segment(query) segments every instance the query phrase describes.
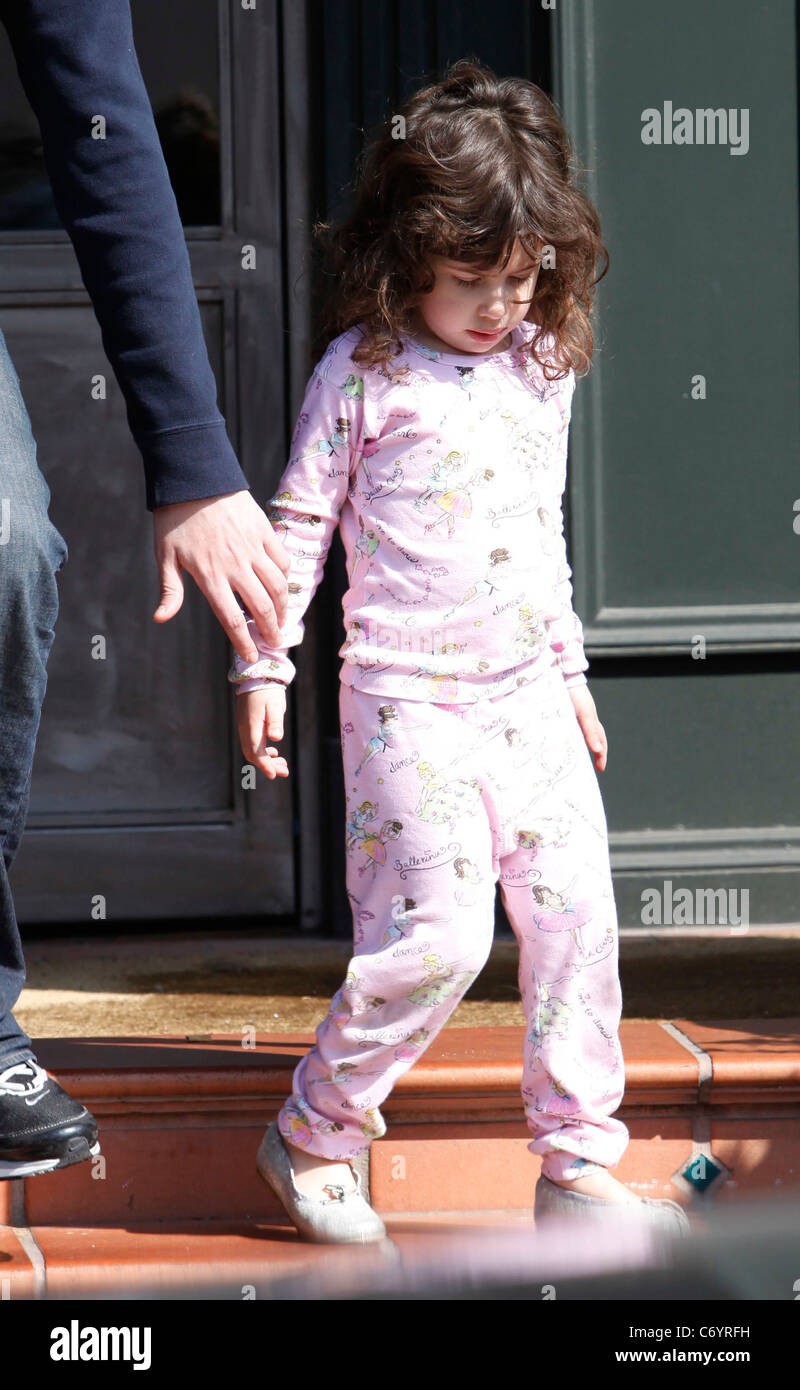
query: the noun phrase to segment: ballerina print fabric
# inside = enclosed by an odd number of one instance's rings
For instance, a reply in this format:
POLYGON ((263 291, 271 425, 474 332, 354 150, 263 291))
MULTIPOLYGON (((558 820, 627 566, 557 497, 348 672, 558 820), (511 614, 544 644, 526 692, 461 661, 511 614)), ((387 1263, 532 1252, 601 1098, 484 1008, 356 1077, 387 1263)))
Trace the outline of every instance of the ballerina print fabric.
POLYGON ((568 686, 587 681, 582 626, 572 607, 571 571, 566 558, 562 510, 574 373, 549 383, 536 363, 524 361, 519 349, 535 327, 526 321, 514 328, 509 350, 495 355, 438 354, 409 337, 389 370, 362 367, 351 358, 363 330, 357 325, 333 340, 311 375, 293 437, 288 465, 268 506, 268 516, 292 560, 288 608, 280 649, 268 648, 242 603, 260 658, 250 665, 236 655, 227 677, 241 691, 257 689, 273 679, 289 685, 296 671, 288 653, 303 639, 303 618, 321 579, 333 533, 338 523, 346 555, 349 586, 343 600, 342 683, 367 693, 410 700, 461 703, 498 695, 556 662, 568 686))
POLYGON ((326 1158, 352 1158, 387 1131, 380 1107, 400 1077, 430 1045, 481 970, 492 946, 496 881, 519 946, 520 987, 527 1025, 523 1051, 522 1099, 533 1153, 540 1156, 546 1177, 574 1178, 587 1161, 615 1167, 630 1140, 627 1128, 614 1114, 624 1094, 625 1072, 618 1031, 622 1002, 618 971, 618 934, 604 811, 594 768, 560 672, 553 667, 504 696, 459 705, 391 700, 340 685, 340 721, 346 803, 346 884, 354 920, 354 954, 312 1048, 295 1069, 292 1091, 277 1120, 286 1141, 326 1158))

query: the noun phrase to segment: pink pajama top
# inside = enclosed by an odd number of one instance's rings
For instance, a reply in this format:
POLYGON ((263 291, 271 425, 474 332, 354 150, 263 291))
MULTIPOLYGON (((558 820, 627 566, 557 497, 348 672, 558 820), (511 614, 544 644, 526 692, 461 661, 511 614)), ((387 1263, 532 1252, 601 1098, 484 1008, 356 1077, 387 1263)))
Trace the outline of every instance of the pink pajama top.
MULTIPOLYGON (((582 626, 572 607, 571 571, 566 560, 562 509, 574 373, 549 383, 534 360, 523 362, 518 349, 535 328, 525 321, 514 329, 509 350, 489 355, 461 355, 434 351, 408 337, 390 369, 363 367, 350 357, 364 330, 357 324, 332 341, 311 375, 291 445, 291 457, 268 507, 268 516, 291 559, 288 606, 280 648, 268 648, 242 602, 260 659, 249 665, 236 655, 227 677, 241 693, 277 681, 288 685, 296 672, 287 652, 303 639, 303 617, 321 579, 333 532, 338 523, 346 556, 349 586, 342 600, 345 633, 340 678, 348 686, 376 695, 441 703, 467 703, 506 692, 557 662, 568 686, 587 682, 582 626)), ((540 355, 553 352, 552 336, 539 344, 540 355)))

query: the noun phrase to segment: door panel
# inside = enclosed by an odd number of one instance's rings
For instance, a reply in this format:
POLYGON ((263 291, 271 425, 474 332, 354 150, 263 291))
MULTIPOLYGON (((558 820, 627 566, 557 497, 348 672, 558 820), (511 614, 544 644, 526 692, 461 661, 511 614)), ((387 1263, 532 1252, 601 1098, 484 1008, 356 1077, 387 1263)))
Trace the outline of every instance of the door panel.
POLYGON ((800 869, 800 799, 796 774, 800 660, 799 541, 795 531, 800 447, 797 7, 793 0, 773 0, 755 8, 741 0, 675 0, 666 8, 627 0, 608 7, 578 0, 561 11, 556 95, 586 171, 587 191, 598 209, 612 262, 597 291, 597 353, 589 376, 578 383, 572 414, 569 467, 575 605, 585 625, 590 687, 609 738, 608 765, 600 780, 608 818, 616 894, 622 926, 641 926, 643 894, 671 880, 674 889, 748 891, 751 923, 796 922, 800 869), (657 110, 674 130, 666 103, 691 115, 692 142, 642 143, 645 114, 657 110), (704 110, 724 112, 706 141, 704 110))
POLYGON ((584 0, 564 10, 563 110, 579 147, 611 257, 611 268, 598 287, 598 348, 592 372, 576 391, 571 444, 573 538, 579 562, 576 590, 591 647, 602 650, 689 650, 696 632, 717 650, 760 650, 776 644, 800 649, 797 537, 793 529, 800 422, 797 60, 795 3, 781 0, 759 7, 729 0, 677 0, 663 8, 622 0, 609 9, 584 0), (691 113, 694 143, 643 144, 644 113, 662 108, 691 113), (705 142, 704 109, 726 114, 714 122, 715 143, 705 142))
MULTIPOLYGON (((20 921, 88 921, 102 895, 108 920, 250 916, 291 923, 297 912, 293 784, 257 776, 255 789, 244 788, 233 691, 225 679, 231 656, 228 640, 190 576, 184 574, 185 598, 179 614, 164 627, 151 621, 160 594, 141 459, 127 429, 124 400, 102 349, 100 333, 67 236, 48 221, 44 199, 36 196, 17 227, 0 232, 0 319, 32 419, 39 463, 51 490, 50 516, 68 543, 70 557, 58 575, 60 606, 33 777, 29 823, 12 873, 20 921), (92 399, 92 377, 106 377, 107 399, 92 399)), ((283 468, 285 441, 280 143, 276 5, 263 0, 255 12, 209 0, 165 8, 153 0, 134 0, 133 15, 141 65, 152 103, 167 121, 173 177, 182 183, 184 221, 192 223, 189 245, 206 340, 228 429, 257 500, 263 501, 283 468), (211 145, 195 183, 183 176, 198 137, 211 145), (242 268, 242 245, 256 246, 256 270, 242 268), (219 110, 215 171, 211 132, 219 110)), ((3 31, 0 70, 7 79, 0 94, 0 132, 25 131, 19 114, 24 101, 3 31)))
MULTIPOLYGON (((131 0, 134 40, 184 226, 216 226, 220 220, 220 24, 215 0, 172 0, 167 26, 162 6, 155 0, 131 0)), ((0 229, 41 230, 61 226, 43 160, 38 125, 17 77, 13 54, 4 32, 0 29, 0 229)))

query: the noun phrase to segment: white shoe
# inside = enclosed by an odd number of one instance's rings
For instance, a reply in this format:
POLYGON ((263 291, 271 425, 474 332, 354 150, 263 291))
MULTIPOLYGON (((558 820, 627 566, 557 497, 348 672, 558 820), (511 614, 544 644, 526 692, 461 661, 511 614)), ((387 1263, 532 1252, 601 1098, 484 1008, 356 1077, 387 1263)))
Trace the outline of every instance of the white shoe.
POLYGON ((310 1240, 322 1243, 368 1243, 385 1239, 387 1234, 384 1224, 362 1194, 360 1173, 353 1171, 357 1190, 348 1193, 338 1185, 331 1185, 337 1195, 327 1198, 313 1198, 299 1191, 295 1183, 289 1148, 286 1144, 275 1120, 266 1131, 257 1154, 256 1166, 259 1174, 272 1190, 301 1234, 310 1240))
POLYGON ((690 1226, 685 1210, 673 1200, 644 1198, 634 1203, 619 1203, 562 1187, 540 1174, 535 1191, 534 1218, 537 1224, 552 1217, 558 1218, 571 1213, 581 1216, 613 1219, 622 1207, 625 1212, 632 1210, 639 1216, 643 1223, 671 1235, 690 1235, 690 1226))

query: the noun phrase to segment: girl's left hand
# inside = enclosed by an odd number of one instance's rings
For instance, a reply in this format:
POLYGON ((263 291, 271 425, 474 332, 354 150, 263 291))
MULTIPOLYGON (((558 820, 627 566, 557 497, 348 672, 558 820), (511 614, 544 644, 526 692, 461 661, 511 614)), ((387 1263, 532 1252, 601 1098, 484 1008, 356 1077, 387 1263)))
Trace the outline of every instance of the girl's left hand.
POLYGON ((586 684, 581 684, 568 688, 579 723, 587 745, 594 759, 596 770, 603 771, 606 767, 608 746, 605 732, 598 718, 594 701, 586 684))

